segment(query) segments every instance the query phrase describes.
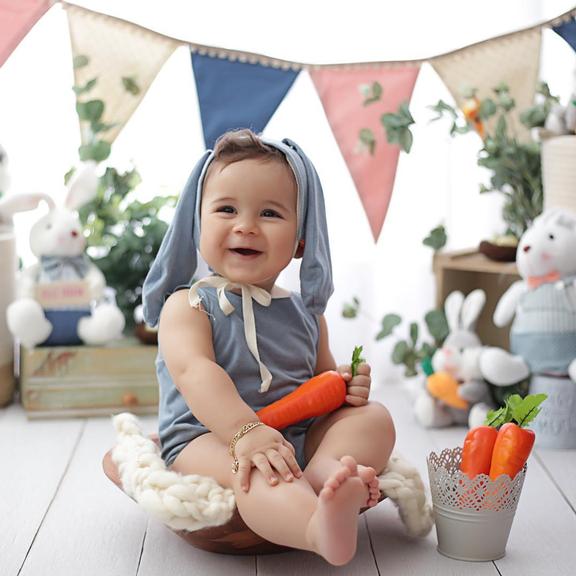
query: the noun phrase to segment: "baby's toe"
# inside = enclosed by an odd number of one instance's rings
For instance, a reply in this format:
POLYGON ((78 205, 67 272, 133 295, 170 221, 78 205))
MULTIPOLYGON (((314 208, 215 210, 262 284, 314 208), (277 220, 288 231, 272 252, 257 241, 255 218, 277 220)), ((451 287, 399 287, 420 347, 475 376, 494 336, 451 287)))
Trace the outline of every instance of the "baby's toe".
POLYGON ((352 475, 357 475, 358 473, 358 466, 356 461, 353 457, 349 456, 343 456, 340 460, 344 468, 345 469, 349 470, 351 476, 352 475))
POLYGON ((320 492, 319 496, 327 500, 331 499, 334 496, 335 490, 329 486, 325 485, 321 491, 320 492))

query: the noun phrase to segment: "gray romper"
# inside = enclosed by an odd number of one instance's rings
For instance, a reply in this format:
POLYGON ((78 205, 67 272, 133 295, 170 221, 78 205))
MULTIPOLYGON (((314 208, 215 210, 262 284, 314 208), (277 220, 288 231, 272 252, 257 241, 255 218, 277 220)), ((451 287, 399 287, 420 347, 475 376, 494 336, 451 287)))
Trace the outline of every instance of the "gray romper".
MULTIPOLYGON (((269 369, 273 377, 269 390, 263 393, 259 391, 261 379, 258 365, 245 341, 241 295, 229 291, 225 292, 235 309, 228 317, 220 309, 215 288, 207 287, 198 289, 203 308, 207 312, 211 325, 216 362, 231 376, 242 399, 256 411, 288 394, 314 375, 316 365, 319 334, 318 318, 308 311, 298 293, 291 293, 288 297, 273 298, 269 307, 265 307, 253 301, 258 347, 261 360, 269 369)), ((170 466, 184 447, 193 439, 209 431, 193 415, 172 380, 160 352, 156 362, 157 375, 160 387, 159 422, 159 433, 162 449, 162 458, 170 466)), ((303 469, 306 464, 304 452, 305 434, 314 419, 308 419, 280 431, 294 447, 299 465, 303 469)), ((206 392, 210 393, 210 382, 205 382, 206 392)), ((214 396, 214 404, 218 404, 218 398, 214 396)))

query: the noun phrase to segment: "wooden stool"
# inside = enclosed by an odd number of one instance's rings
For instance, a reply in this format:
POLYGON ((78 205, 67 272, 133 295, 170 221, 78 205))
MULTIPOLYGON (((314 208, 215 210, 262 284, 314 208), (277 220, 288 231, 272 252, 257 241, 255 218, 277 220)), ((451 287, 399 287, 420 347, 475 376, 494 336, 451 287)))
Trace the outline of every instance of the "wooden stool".
MULTIPOLYGON (((288 551, 293 549, 272 543, 262 538, 251 530, 244 522, 236 508, 232 517, 225 525, 204 528, 194 531, 172 530, 193 546, 200 549, 221 554, 246 555, 279 553, 288 551)), ((104 472, 109 479, 122 490, 121 480, 116 465, 112 459, 112 449, 104 456, 102 464, 104 472)), ((364 512, 367 508, 362 508, 360 513, 364 512)), ((380 502, 385 498, 381 495, 380 502)))

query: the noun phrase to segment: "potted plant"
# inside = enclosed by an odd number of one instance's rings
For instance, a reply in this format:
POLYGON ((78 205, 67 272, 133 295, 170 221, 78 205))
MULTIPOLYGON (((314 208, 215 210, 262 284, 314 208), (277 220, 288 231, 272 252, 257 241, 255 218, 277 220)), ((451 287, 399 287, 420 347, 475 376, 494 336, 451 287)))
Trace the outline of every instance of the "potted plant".
MULTIPOLYGON (((421 340, 419 324, 415 321, 409 324, 407 337, 397 339, 392 351, 391 358, 394 365, 404 365, 404 375, 408 378, 418 375, 421 369, 426 374, 431 373, 431 360, 434 353, 442 344, 450 331, 443 310, 434 309, 425 314, 424 320, 432 340, 421 340)), ((396 327, 402 323, 402 317, 393 313, 389 313, 382 318, 380 331, 375 335, 375 340, 380 341, 392 335, 396 327)), ((361 313, 361 306, 360 301, 357 297, 353 297, 352 302, 344 304, 342 314, 343 318, 354 319, 361 313)))

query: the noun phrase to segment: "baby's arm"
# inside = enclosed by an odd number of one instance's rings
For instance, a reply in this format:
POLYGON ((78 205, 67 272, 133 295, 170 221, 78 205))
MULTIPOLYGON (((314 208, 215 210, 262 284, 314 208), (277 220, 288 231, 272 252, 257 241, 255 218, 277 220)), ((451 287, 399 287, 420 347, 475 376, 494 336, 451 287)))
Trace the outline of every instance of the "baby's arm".
MULTIPOLYGON (((175 385, 196 417, 227 446, 244 424, 259 420, 254 410, 241 399, 231 378, 215 361, 211 327, 207 314, 189 305, 187 291, 181 290, 170 296, 163 307, 158 332, 159 344, 164 360, 175 385)), ((239 462, 239 478, 242 486, 248 489, 251 467, 256 466, 272 484, 278 483, 272 467, 276 469, 285 480, 291 479, 291 471, 297 475, 301 472, 294 457, 294 449, 277 430, 263 425, 253 429, 239 440, 234 449, 239 462)))
POLYGON ((324 316, 319 316, 319 338, 316 374, 329 370, 337 370, 342 376, 347 384, 347 388, 346 403, 353 406, 361 406, 367 404, 371 385, 371 376, 370 378, 371 367, 366 363, 358 364, 357 373, 352 379, 351 368, 349 364, 336 367, 336 363, 330 350, 327 324, 324 316))

